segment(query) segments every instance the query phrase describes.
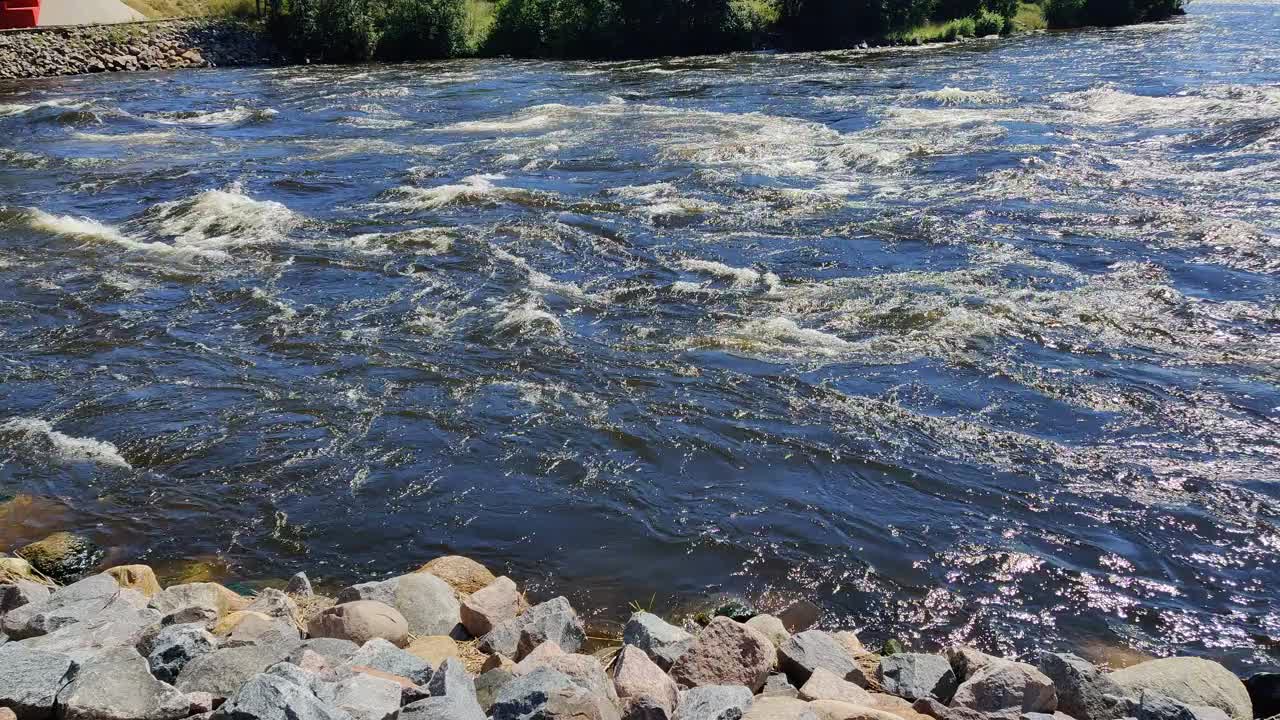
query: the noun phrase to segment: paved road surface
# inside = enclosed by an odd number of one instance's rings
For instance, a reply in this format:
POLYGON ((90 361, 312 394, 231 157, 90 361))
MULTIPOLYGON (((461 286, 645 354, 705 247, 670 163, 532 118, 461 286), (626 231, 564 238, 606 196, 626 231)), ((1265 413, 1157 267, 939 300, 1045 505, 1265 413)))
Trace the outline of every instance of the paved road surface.
POLYGON ((39 26, 86 24, 101 24, 127 22, 146 19, 143 15, 132 9, 119 0, 42 0, 39 22, 39 26))

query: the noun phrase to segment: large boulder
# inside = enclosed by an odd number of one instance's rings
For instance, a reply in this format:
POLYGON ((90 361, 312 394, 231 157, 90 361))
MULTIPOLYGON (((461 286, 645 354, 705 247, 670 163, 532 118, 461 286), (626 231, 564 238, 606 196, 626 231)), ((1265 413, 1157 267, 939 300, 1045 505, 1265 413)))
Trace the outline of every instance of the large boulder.
POLYGON ((694 644, 694 636, 680 628, 666 622, 656 615, 641 611, 632 615, 624 627, 623 643, 640 648, 661 668, 667 670, 694 644))
POLYGON ((230 645, 272 640, 289 641, 300 641, 300 634, 296 625, 291 621, 270 616, 263 613, 246 609, 229 613, 215 623, 210 632, 230 645))
POLYGON ((483 711, 488 714, 502 689, 516 677, 509 668, 494 668, 481 673, 474 681, 478 701, 483 711))
POLYGON ((541 648, 553 648, 554 652, 542 654, 532 653, 512 669, 517 678, 543 667, 550 668, 567 676, 577 684, 593 694, 605 698, 616 706, 618 697, 612 683, 599 660, 593 656, 562 653, 553 643, 547 642, 541 648))
POLYGON ((22 720, 47 720, 53 716, 57 694, 73 676, 78 667, 76 663, 64 655, 32 649, 17 643, 7 643, 0 646, 0 706, 12 708, 22 720))
POLYGON ((478 591, 493 582, 496 578, 489 570, 479 563, 463 556, 443 556, 434 559, 421 567, 414 573, 429 573, 445 581, 462 597, 478 591))
POLYGON ((215 651, 218 646, 217 639, 201 626, 194 624, 166 626, 150 643, 147 659, 152 674, 160 680, 170 683, 176 682, 178 675, 188 662, 197 657, 215 651))
POLYGON ((520 623, 520 634, 516 655, 517 660, 521 658, 546 641, 554 642, 566 653, 575 653, 584 645, 586 637, 584 624, 567 599, 561 596, 534 606, 516 620, 520 623))
POLYGON ((16 553, 27 561, 39 572, 59 582, 69 582, 80 578, 91 571, 102 560, 104 553, 94 542, 84 536, 67 532, 57 532, 39 541, 20 548, 16 553))
POLYGON ((515 619, 526 607, 524 600, 515 583, 510 578, 503 576, 467 597, 461 604, 460 616, 462 624, 473 637, 480 637, 487 634, 498 624, 515 619))
POLYGON ((887 656, 881 660, 877 676, 881 686, 886 693, 913 701, 926 697, 934 697, 945 703, 949 702, 957 687, 956 679, 950 662, 944 656, 918 653, 903 653, 887 656))
POLYGON ((613 681, 615 690, 623 705, 623 716, 638 715, 652 716, 661 713, 661 717, 671 717, 679 700, 679 691, 674 681, 642 650, 634 646, 627 645, 619 652, 613 666, 613 681), (643 706, 643 712, 628 712, 632 708, 637 708, 643 706))
MULTIPOLYGON (((135 591, 120 588, 115 579, 107 575, 95 575, 56 590, 43 602, 27 604, 9 611, 0 622, 0 629, 12 639, 22 639, 47 634, 59 629, 88 619, 121 618, 137 617, 139 609, 145 609, 147 602, 145 596, 135 591)), ((155 613, 155 621, 161 617, 155 613)))
POLYGON ((385 603, 369 600, 360 600, 339 604, 326 609, 311 619, 307 627, 310 637, 325 637, 345 639, 361 645, 374 638, 381 638, 399 647, 407 644, 409 629, 408 622, 400 612, 385 603))
POLYGON ((1053 713, 1057 707, 1057 696, 1052 680, 1033 666, 1023 663, 1003 661, 986 665, 975 673, 956 690, 951 706, 986 713, 1016 710, 1026 713, 1053 713))
POLYGON ((358 584, 342 590, 336 598, 339 603, 347 603, 364 600, 380 602, 395 608, 406 620, 409 632, 418 635, 447 635, 455 633, 460 623, 460 605, 452 588, 444 581, 430 573, 416 573, 393 578, 383 581, 358 584))
POLYGON ((673 720, 741 720, 753 702, 752 690, 744 686, 723 686, 709 685, 689 689, 682 692, 673 720))
POLYGON ((344 666, 350 668, 367 668, 403 677, 419 685, 426 685, 432 678, 434 669, 427 661, 400 648, 383 638, 375 638, 368 641, 344 662, 344 666))
POLYGON ((957 683, 962 682, 970 678, 979 670, 987 665, 997 662, 1005 662, 1000 658, 984 653, 974 648, 963 645, 952 645, 946 649, 945 654, 952 667, 957 683))
POLYGON ((1244 685, 1235 675, 1218 663, 1200 658, 1176 657, 1149 661, 1110 673, 1109 677, 1128 694, 1137 695, 1142 689, 1161 694, 1191 706, 1206 706, 1219 708, 1234 720, 1251 720, 1253 716, 1252 702, 1244 685))
POLYGON ((1133 717, 1137 720, 1230 720, 1226 713, 1216 707, 1202 706, 1190 706, 1158 693, 1144 690, 1136 697, 1110 698, 1114 703, 1114 711, 1117 716, 1133 717))
POLYGON ((213 716, 221 720, 353 720, 346 713, 330 707, 317 698, 310 688, 282 676, 262 673, 253 675, 244 682, 213 716))
POLYGON ((474 698, 469 700, 465 697, 453 696, 434 697, 433 696, 412 703, 400 709, 398 717, 402 720, 485 720, 485 713, 479 704, 474 698))
POLYGON ((315 594, 310 580, 306 573, 300 571, 292 576, 289 580, 284 591, 287 594, 302 597, 311 597, 315 594))
POLYGON ((138 646, 148 631, 160 619, 155 611, 144 608, 139 609, 122 602, 110 602, 99 615, 89 615, 84 620, 63 626, 53 632, 20 641, 25 645, 33 648, 62 653, 79 662, 84 662, 109 649, 138 646))
POLYGON ((801 632, 809 629, 817 622, 821 614, 821 608, 809 600, 802 599, 795 602, 778 614, 778 618, 786 628, 789 633, 801 632))
POLYGON ((515 678, 503 687, 490 710, 491 720, 607 720, 620 720, 618 709, 606 698, 595 694, 565 674, 548 667, 538 667, 531 672, 515 678))
POLYGON ((796 687, 804 686, 813 671, 821 667, 844 679, 863 687, 869 684, 863 672, 844 646, 828 633, 816 630, 809 630, 794 635, 786 640, 778 649, 779 666, 796 687))
POLYGON ((79 669, 74 678, 58 695, 58 720, 175 720, 188 714, 190 703, 186 696, 170 685, 153 677, 146 660, 132 648, 118 648, 103 653, 79 669))
POLYGON ((1110 720, 1115 717, 1113 713, 1113 704, 1106 696, 1121 696, 1125 692, 1103 671, 1087 661, 1073 654, 1042 652, 1037 658, 1037 667, 1053 682, 1058 698, 1057 710, 1079 720, 1110 720))
POLYGON ((223 648, 196 657, 187 662, 178 674, 176 687, 183 692, 207 692, 218 698, 226 698, 234 694, 251 678, 284 659, 296 646, 269 644, 252 644, 242 646, 223 648))
POLYGON ((799 698, 807 701, 820 700, 830 700, 865 706, 872 706, 872 695, 861 687, 842 678, 824 668, 816 668, 808 680, 799 690, 799 698))
POLYGON ((815 714, 819 720, 901 720, 897 715, 871 707, 833 700, 816 700, 809 703, 809 710, 815 714))
POLYGON ((725 617, 716 617, 699 635, 693 644, 673 665, 670 672, 672 678, 682 687, 694 687, 704 685, 744 685, 756 693, 762 688, 778 658, 778 652, 768 638, 754 629, 725 617))

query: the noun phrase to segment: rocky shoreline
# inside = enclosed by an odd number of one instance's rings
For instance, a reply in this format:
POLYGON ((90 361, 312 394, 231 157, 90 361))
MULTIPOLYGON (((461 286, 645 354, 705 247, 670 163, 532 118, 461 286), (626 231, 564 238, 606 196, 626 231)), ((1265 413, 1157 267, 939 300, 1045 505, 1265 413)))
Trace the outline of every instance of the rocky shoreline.
POLYGON ((147 565, 117 566, 59 587, 47 575, 82 576, 98 558, 92 545, 64 532, 0 560, 0 720, 524 720, 1120 720, 1250 720, 1275 713, 1276 675, 1254 676, 1247 685, 1218 663, 1198 658, 1164 658, 1109 672, 1069 653, 1041 652, 1016 662, 957 645, 939 654, 907 652, 893 641, 874 653, 850 630, 817 630, 820 610, 804 599, 771 616, 733 602, 675 623, 638 608, 617 638, 593 637, 565 597, 531 604, 514 582, 463 556, 442 556, 405 575, 344 587, 331 598, 315 593, 305 573, 296 574, 284 588, 267 588, 247 597, 213 581, 162 586, 147 565))
POLYGON ((175 20, 114 25, 43 28, 0 32, 0 79, 24 79, 103 72, 262 65, 276 63, 280 57, 262 28, 249 23, 221 20, 175 20))

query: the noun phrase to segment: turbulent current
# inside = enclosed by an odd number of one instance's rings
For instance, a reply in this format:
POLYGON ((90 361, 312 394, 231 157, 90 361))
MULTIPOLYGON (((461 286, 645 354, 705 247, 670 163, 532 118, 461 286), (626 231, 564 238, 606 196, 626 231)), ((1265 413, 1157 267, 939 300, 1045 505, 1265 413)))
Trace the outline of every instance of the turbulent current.
POLYGON ((198 562, 229 579, 282 577, 301 569, 335 584, 403 571, 445 551, 466 554, 616 620, 633 600, 669 612, 722 592, 770 603, 809 596, 873 645, 895 635, 923 648, 961 638, 1004 652, 1059 645, 1103 661, 1132 653, 1210 655, 1243 672, 1280 664, 1280 6, 1200 2, 1177 22, 906 50, 732 56, 612 63, 486 61, 102 75, 0 85, 0 495, 0 549, 63 528, 90 533, 118 560, 140 560, 177 575, 198 562))

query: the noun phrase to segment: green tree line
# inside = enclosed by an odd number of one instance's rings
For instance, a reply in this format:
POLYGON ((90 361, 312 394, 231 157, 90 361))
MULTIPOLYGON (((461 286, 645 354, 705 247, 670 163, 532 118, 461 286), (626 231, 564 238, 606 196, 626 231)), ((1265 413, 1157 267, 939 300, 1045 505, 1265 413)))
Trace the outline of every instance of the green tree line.
MULTIPOLYGON (((359 62, 373 59, 414 60, 479 55, 549 58, 626 58, 717 53, 761 48, 818 49, 849 47, 861 42, 911 38, 909 30, 923 26, 942 28, 936 39, 1008 33, 1020 0, 496 0, 496 4, 483 0, 271 0, 270 24, 288 49, 300 58, 322 62, 359 62)), ((1162 19, 1181 12, 1183 0, 1038 0, 1051 27, 1122 24, 1162 19)))

